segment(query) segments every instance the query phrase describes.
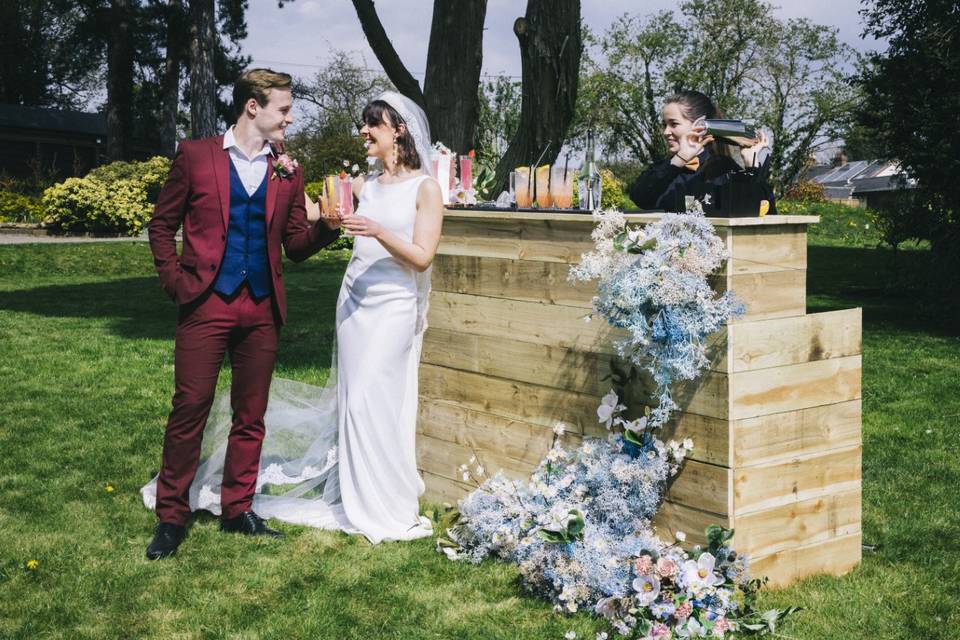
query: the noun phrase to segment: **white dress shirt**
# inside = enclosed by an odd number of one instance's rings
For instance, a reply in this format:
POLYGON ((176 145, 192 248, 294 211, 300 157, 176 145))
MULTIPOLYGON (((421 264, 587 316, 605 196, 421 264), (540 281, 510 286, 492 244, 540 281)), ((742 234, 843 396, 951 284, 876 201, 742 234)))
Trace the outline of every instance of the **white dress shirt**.
POLYGON ((235 138, 232 125, 224 134, 223 148, 228 150, 230 157, 240 179, 249 195, 253 195, 267 176, 267 169, 271 148, 269 142, 265 142, 264 146, 252 158, 248 158, 238 145, 235 138))

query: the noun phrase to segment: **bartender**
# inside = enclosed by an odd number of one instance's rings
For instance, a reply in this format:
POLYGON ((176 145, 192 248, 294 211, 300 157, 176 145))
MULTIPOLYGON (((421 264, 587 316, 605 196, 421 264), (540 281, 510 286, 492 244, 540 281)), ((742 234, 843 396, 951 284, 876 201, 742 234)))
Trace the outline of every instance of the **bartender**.
POLYGON ((749 179, 757 183, 759 191, 767 203, 765 213, 776 214, 773 192, 762 173, 756 170, 759 151, 770 146, 767 135, 761 131, 753 146, 739 147, 739 154, 734 153, 738 147, 716 141, 712 135, 707 135, 703 120, 723 117, 709 98, 699 91, 683 91, 669 97, 662 110, 663 131, 669 154, 668 158, 652 165, 639 176, 629 189, 629 197, 640 209, 659 209, 667 211, 686 211, 686 196, 692 196, 704 204, 709 204, 720 186, 735 172, 743 173, 743 166, 749 179))

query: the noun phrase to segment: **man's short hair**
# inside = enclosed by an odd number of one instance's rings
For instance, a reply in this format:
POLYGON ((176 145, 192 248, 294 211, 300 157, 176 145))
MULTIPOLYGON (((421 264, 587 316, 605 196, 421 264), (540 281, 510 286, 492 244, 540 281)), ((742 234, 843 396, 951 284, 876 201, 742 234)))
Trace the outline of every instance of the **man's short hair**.
POLYGON ((292 75, 263 68, 247 70, 235 83, 233 91, 233 103, 235 116, 238 118, 244 113, 245 105, 251 98, 255 99, 260 106, 267 106, 271 89, 289 89, 292 82, 292 75))

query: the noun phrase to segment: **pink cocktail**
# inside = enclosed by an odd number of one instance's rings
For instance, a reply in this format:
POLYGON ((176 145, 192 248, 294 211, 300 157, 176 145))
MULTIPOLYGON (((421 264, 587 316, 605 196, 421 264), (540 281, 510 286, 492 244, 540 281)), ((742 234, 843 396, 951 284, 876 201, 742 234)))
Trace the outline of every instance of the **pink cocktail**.
POLYGON ((339 177, 339 202, 342 208, 341 212, 343 216, 350 216, 353 212, 352 178, 349 176, 339 177))
POLYGON ((467 190, 472 189, 472 170, 473 158, 468 155, 461 155, 459 160, 460 166, 460 181, 462 189, 467 190))

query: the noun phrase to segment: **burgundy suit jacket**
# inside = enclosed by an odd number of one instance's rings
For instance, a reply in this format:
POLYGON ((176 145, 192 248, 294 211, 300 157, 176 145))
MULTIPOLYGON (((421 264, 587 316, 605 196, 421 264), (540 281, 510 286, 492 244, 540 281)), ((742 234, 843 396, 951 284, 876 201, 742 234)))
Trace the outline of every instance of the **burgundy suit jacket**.
MULTIPOLYGON (((197 298, 213 285, 222 261, 226 245, 230 203, 230 154, 223 146, 223 135, 199 140, 185 140, 180 143, 168 178, 159 195, 149 227, 149 240, 162 287, 178 304, 186 304, 197 298), (183 251, 177 256, 175 233, 183 226, 183 251)), ((282 278, 281 245, 291 260, 299 263, 337 239, 340 231, 329 229, 322 221, 311 225, 306 219, 303 173, 300 168, 287 178, 273 177, 273 159, 268 159, 266 203, 267 251, 275 302, 282 322, 286 322, 286 298, 282 278)))

